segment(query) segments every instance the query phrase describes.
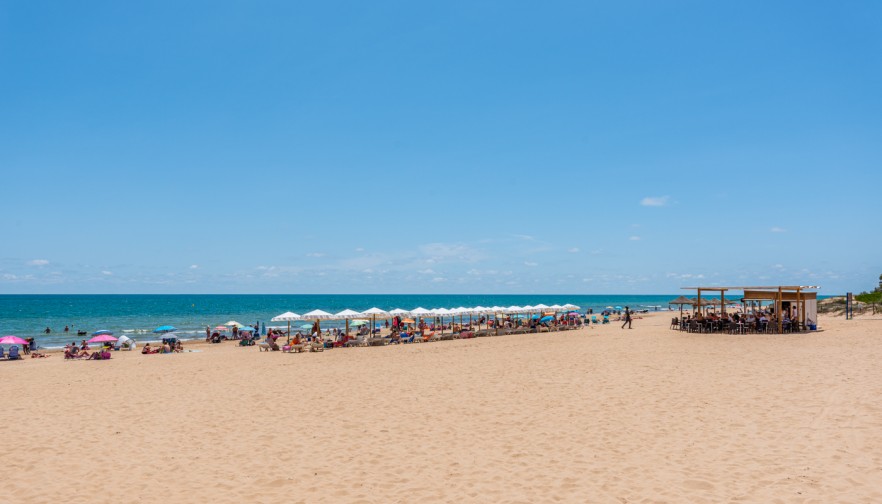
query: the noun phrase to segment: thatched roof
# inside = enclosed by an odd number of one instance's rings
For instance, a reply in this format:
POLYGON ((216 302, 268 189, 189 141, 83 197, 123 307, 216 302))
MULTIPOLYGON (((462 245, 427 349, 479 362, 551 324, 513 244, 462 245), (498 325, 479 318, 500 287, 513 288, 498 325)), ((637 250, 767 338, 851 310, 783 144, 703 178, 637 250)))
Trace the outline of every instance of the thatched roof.
POLYGON ((695 301, 686 297, 681 295, 677 298, 668 302, 669 305, 694 305, 695 301))

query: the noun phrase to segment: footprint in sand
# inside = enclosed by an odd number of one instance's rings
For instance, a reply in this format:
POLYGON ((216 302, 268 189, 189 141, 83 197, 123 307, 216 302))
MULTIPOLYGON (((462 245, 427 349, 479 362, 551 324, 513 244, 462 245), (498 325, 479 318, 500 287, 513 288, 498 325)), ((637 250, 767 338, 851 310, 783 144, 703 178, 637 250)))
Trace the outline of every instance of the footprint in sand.
POLYGON ((683 484, 686 488, 693 490, 712 490, 715 488, 714 485, 706 481, 698 480, 685 480, 683 484))

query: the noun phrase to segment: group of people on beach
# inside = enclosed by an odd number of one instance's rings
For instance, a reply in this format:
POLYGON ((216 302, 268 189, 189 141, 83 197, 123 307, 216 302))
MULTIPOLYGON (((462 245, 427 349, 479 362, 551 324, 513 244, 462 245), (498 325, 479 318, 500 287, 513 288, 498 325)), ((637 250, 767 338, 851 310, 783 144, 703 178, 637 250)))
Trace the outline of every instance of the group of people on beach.
POLYGON ((179 339, 173 343, 166 340, 156 347, 152 347, 148 341, 142 349, 142 354, 156 354, 160 353, 164 354, 175 353, 181 353, 185 351, 182 343, 179 339))
POLYGON ((76 359, 99 360, 111 359, 110 348, 107 346, 102 346, 90 353, 90 348, 86 340, 82 340, 81 344, 78 344, 74 341, 64 347, 64 355, 65 359, 76 359))

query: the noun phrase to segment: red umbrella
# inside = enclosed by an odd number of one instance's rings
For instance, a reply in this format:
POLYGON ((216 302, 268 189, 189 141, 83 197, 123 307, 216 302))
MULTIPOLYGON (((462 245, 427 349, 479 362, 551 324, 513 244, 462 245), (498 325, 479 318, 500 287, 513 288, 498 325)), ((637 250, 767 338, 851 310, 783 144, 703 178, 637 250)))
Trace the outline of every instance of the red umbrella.
POLYGON ((16 336, 12 335, 8 335, 6 336, 0 337, 0 344, 22 345, 29 344, 26 340, 16 336))

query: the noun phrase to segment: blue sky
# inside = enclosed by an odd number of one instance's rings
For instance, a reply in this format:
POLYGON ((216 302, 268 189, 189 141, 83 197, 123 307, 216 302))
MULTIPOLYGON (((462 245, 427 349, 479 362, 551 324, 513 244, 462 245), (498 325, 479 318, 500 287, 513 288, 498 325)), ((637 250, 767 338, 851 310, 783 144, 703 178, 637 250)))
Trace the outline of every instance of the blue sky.
POLYGON ((882 230, 878 224, 882 150, 882 10, 880 2, 345 2, 67 2, 13 1, 0 4, 0 230, 0 293, 675 293, 684 285, 820 284, 826 294, 873 288, 882 269, 882 230))

